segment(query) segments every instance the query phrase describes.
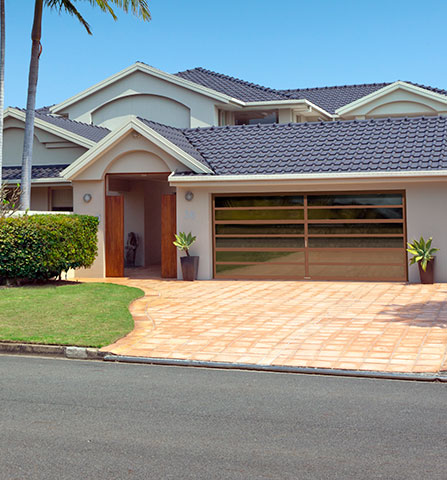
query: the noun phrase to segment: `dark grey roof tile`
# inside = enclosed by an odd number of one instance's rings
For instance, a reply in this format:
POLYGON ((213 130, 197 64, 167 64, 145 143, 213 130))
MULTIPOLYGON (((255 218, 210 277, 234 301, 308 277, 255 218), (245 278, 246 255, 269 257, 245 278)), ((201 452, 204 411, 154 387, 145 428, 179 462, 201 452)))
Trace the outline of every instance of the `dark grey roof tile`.
POLYGON ((173 127, 168 126, 155 122, 139 117, 138 119, 161 135, 205 166, 211 168, 206 160, 194 146, 193 146, 185 135, 183 130, 173 127))
MULTIPOLYGON (((35 117, 40 120, 47 122, 55 126, 63 129, 97 143, 110 133, 109 129, 95 125, 69 119, 61 116, 55 115, 49 113, 49 107, 43 107, 40 109, 36 109, 35 113, 35 117)), ((25 111, 25 109, 17 108, 17 110, 25 111)))
POLYGON ((286 100, 287 96, 276 90, 245 81, 237 78, 215 72, 199 67, 177 73, 174 75, 193 82, 222 93, 234 98, 247 102, 279 100, 286 100))
POLYGON ((358 121, 347 121, 250 126, 218 127, 180 130, 170 128, 169 136, 173 138, 172 129, 179 135, 182 131, 181 142, 187 141, 188 148, 194 148, 217 175, 267 174, 339 172, 442 169, 447 167, 447 117, 432 117, 377 119, 358 121))
MULTIPOLYGON (((36 179, 59 178, 60 174, 64 169, 68 167, 68 163, 63 165, 50 165, 32 166, 32 179, 36 179)), ((20 181, 21 175, 21 166, 3 166, 2 175, 4 180, 15 181, 15 180, 20 181)))

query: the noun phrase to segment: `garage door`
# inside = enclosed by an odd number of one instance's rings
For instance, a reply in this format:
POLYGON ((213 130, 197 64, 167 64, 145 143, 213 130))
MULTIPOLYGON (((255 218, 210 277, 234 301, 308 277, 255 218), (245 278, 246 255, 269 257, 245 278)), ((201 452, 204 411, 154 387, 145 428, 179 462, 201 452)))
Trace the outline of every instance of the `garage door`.
POLYGON ((407 275, 405 244, 405 201, 403 192, 367 193, 344 192, 340 193, 308 194, 224 195, 215 195, 213 199, 214 231, 214 278, 267 279, 363 280, 392 281, 406 281, 407 275))

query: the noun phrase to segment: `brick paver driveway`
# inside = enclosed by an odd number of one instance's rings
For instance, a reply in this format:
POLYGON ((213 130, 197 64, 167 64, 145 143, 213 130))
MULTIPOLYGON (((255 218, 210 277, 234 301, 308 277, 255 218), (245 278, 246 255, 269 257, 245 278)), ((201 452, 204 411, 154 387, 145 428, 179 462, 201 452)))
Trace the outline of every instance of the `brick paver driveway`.
POLYGON ((141 287, 147 296, 134 302, 130 308, 135 320, 135 329, 129 335, 103 349, 121 355, 264 364, 405 372, 433 372, 446 369, 447 329, 447 284, 440 284, 424 286, 395 283, 315 282, 283 281, 204 281, 190 282, 135 279, 112 279, 108 281, 141 287))

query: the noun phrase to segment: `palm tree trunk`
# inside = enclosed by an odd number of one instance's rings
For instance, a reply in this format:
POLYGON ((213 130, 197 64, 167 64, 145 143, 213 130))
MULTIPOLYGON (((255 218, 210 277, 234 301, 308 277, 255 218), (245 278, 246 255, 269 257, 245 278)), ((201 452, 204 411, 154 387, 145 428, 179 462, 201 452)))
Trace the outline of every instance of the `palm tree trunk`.
POLYGON ((3 125, 4 121, 3 117, 4 105, 4 84, 5 62, 5 0, 0 0, 0 67, 0 188, 2 183, 3 152, 3 125))
POLYGON ((41 49, 41 32, 42 20, 43 0, 35 0, 35 6, 32 33, 32 45, 29 75, 25 125, 23 153, 22 159, 21 190, 22 188, 21 201, 21 209, 26 210, 30 208, 31 186, 32 154, 33 148, 36 96, 39 65, 39 60, 41 49))

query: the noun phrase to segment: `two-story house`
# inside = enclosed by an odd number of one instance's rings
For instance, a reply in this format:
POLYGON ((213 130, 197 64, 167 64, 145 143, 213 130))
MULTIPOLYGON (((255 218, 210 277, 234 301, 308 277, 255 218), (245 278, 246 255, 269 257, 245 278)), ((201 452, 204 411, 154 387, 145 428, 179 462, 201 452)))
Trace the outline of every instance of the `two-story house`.
MULTIPOLYGON (((174 231, 191 231, 198 239, 191 252, 200 256, 199 275, 201 279, 221 278, 324 279, 411 281, 418 279, 416 267, 407 268, 406 239, 430 235, 441 250, 437 262, 436 281, 447 281, 447 224, 444 220, 447 201, 447 91, 400 81, 388 83, 288 90, 267 88, 200 68, 169 74, 139 62, 58 104, 36 111, 33 171, 32 210, 67 210, 100 217, 98 258, 92 268, 78 273, 86 277, 124 276, 126 236, 133 231, 140 240, 136 261, 138 266, 160 265, 163 277, 179 277, 178 256, 172 244, 174 231)), ((4 177, 11 183, 19 180, 25 114, 21 109, 7 108, 5 115, 4 177)))

